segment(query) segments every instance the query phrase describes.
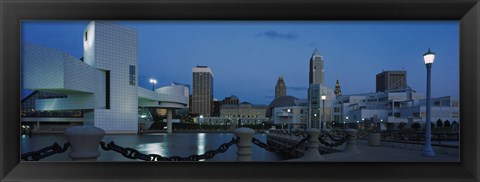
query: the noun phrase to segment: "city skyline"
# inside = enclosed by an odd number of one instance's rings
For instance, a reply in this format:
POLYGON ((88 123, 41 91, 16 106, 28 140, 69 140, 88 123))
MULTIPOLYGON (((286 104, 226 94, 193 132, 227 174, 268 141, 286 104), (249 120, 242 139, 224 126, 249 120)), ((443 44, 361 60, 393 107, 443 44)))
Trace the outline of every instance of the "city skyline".
MULTIPOLYGON (((197 65, 209 66, 215 75, 214 97, 219 100, 234 94, 241 100, 256 104, 267 104, 274 98, 276 81, 279 76, 284 77, 287 88, 287 94, 300 98, 307 98, 309 60, 316 47, 325 60, 325 82, 328 87, 333 88, 338 77, 344 95, 375 92, 375 75, 385 70, 406 70, 408 74, 407 83, 417 92, 425 94, 426 73, 422 55, 430 47, 437 55, 432 71, 432 96, 437 97, 450 95, 458 98, 459 82, 459 58, 458 21, 373 22, 369 21, 349 22, 333 22, 329 21, 309 22, 249 22, 239 21, 235 22, 209 21, 116 21, 115 23, 138 30, 138 73, 139 87, 150 88, 149 78, 156 78, 159 82, 156 87, 168 85, 172 82, 179 82, 192 85, 191 68, 197 65)), ((79 58, 83 56, 82 33, 88 21, 48 21, 22 22, 22 42, 30 42, 62 50, 79 58)))

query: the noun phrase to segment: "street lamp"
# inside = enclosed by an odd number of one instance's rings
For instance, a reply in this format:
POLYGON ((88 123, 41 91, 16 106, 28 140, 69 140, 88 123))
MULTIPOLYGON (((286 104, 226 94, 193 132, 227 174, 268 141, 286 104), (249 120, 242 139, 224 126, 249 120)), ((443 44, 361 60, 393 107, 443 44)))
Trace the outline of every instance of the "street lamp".
POLYGON ((326 125, 325 127, 326 123, 325 109, 325 105, 326 95, 322 95, 321 97, 322 101, 323 112, 322 117, 322 121, 323 119, 322 124, 322 129, 326 129, 326 125))
POLYGON ((435 55, 436 54, 429 49, 423 56, 424 58, 424 62, 426 66, 427 72, 427 88, 426 109, 426 115, 425 136, 425 145, 422 154, 422 156, 427 156, 431 157, 435 156, 435 153, 431 145, 431 105, 430 101, 431 85, 431 68, 434 61, 435 55))
MULTIPOLYGON (((347 115, 346 120, 348 123, 348 118, 349 118, 347 115)), ((345 123, 345 122, 344 121, 344 123, 345 123)))
POLYGON ((152 85, 152 90, 153 92, 156 84, 157 84, 157 80, 155 79, 150 79, 149 81, 152 85))
POLYGON ((362 128, 365 129, 365 120, 366 119, 362 118, 362 128))
MULTIPOLYGON (((316 122, 313 123, 316 125, 313 127, 318 128, 317 126, 318 125, 314 123, 318 123, 316 122)), ((317 116, 316 112, 314 115, 315 118, 317 117, 317 116)), ((315 120, 316 120, 316 119, 315 119, 315 120)))

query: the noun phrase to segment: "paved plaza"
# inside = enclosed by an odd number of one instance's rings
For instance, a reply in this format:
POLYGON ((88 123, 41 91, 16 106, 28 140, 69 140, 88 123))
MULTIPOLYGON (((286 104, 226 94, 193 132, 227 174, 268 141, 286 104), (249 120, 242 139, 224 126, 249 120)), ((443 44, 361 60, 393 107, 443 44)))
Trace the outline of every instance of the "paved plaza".
POLYGON ((427 157, 421 156, 421 150, 410 149, 389 147, 384 145, 378 146, 370 146, 366 143, 358 142, 357 147, 361 152, 359 153, 347 154, 343 152, 332 153, 323 155, 323 157, 328 161, 337 162, 459 162, 460 160, 458 154, 447 154, 446 152, 436 151, 436 157, 427 157))

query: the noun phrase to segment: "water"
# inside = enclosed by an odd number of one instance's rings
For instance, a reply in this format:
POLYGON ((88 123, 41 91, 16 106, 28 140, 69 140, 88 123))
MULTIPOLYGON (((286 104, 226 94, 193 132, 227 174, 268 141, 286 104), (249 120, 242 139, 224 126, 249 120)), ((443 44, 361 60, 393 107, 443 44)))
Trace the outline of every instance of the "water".
MULTIPOLYGON (((171 134, 159 133, 157 134, 133 135, 106 135, 102 140, 107 143, 113 141, 120 146, 133 148, 145 154, 158 154, 165 157, 178 156, 183 157, 187 157, 193 154, 202 154, 209 150, 216 150, 221 144, 229 142, 235 135, 231 133, 175 133, 171 134)), ((52 145, 55 141, 62 146, 66 141, 64 135, 60 134, 37 134, 30 137, 23 135, 21 138, 21 152, 24 153, 43 148, 52 145)), ((252 143, 252 157, 253 161, 279 161, 283 159, 278 155, 260 148, 252 143)), ((236 160, 237 145, 233 145, 224 153, 218 154, 213 158, 206 161, 231 162, 236 160)), ((122 156, 122 155, 112 151, 105 151, 99 147, 101 154, 97 161, 136 161, 122 156)), ((70 149, 64 153, 52 155, 40 161, 68 161, 72 160, 68 156, 70 149)), ((266 134, 255 134, 254 137, 266 143, 266 134)))

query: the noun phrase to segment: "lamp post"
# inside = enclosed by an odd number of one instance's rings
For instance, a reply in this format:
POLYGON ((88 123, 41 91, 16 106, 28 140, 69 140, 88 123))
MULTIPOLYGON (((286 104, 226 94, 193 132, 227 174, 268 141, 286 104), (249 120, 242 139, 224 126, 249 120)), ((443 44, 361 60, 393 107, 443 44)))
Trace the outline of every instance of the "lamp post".
POLYGON ((155 79, 150 79, 149 81, 152 85, 152 91, 154 91, 156 83, 157 83, 157 80, 155 79))
MULTIPOLYGON (((315 118, 317 117, 317 116, 316 112, 314 115, 315 118)), ((316 126, 314 126, 314 128, 319 128, 316 126)), ((317 123, 316 121, 315 123, 317 123)), ((315 119, 315 120, 316 120, 316 119, 315 119)))
POLYGON ((431 84, 431 68, 434 61, 435 56, 435 52, 434 54, 430 49, 423 56, 424 58, 424 62, 426 66, 427 72, 427 88, 426 109, 426 115, 425 136, 425 145, 423 149, 422 156, 426 156, 431 157, 435 156, 435 153, 431 145, 431 106, 430 102, 431 84))
POLYGON ((326 122, 325 109, 325 105, 326 95, 323 95, 321 96, 322 102, 323 111, 322 116, 322 129, 326 129, 326 122))
POLYGON ((199 118, 199 130, 201 130, 201 124, 203 121, 203 115, 200 115, 199 118))
POLYGON ((365 129, 365 120, 366 119, 362 118, 362 129, 365 129))
MULTIPOLYGON (((348 118, 349 118, 347 115, 346 120, 348 123, 348 118)), ((344 121, 344 123, 345 123, 345 122, 344 121)), ((345 126, 344 127, 345 129, 345 126)))

